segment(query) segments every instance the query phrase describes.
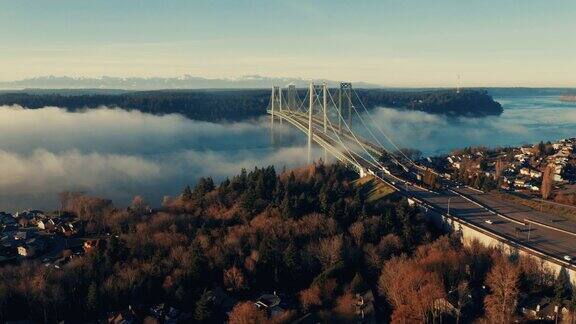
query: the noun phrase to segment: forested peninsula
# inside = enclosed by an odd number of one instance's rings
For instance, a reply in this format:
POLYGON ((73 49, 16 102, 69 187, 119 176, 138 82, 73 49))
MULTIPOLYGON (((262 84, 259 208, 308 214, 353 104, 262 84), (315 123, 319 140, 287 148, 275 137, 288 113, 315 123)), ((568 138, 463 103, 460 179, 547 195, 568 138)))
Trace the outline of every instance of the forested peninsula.
MULTIPOLYGON (((178 113, 191 119, 209 121, 235 121, 259 117, 266 114, 270 93, 269 89, 205 90, 162 90, 148 91, 88 90, 28 90, 0 92, 0 105, 18 105, 30 109, 36 109, 48 106, 62 107, 72 111, 95 108, 103 106, 134 110, 159 115, 178 113)), ((383 107, 419 111, 456 117, 460 116, 479 117, 501 114, 503 110, 501 105, 497 102, 484 90, 469 89, 458 92, 451 90, 399 90, 377 89, 356 89, 357 93, 368 109, 383 107)), ((302 90, 299 97, 304 98, 306 93, 302 90)))

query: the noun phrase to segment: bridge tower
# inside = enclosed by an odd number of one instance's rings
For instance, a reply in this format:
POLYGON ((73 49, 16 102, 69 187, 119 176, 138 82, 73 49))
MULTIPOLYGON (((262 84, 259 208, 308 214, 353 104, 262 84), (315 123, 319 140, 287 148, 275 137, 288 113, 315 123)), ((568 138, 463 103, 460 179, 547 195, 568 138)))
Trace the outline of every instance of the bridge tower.
POLYGON ((288 87, 287 100, 288 107, 287 108, 288 110, 292 110, 293 111, 297 110, 296 96, 297 96, 296 90, 296 86, 294 84, 290 84, 288 87))
POLYGON ((277 87, 273 86, 272 89, 271 93, 270 102, 271 108, 270 106, 271 112, 271 127, 273 130, 274 124, 274 119, 276 100, 275 96, 277 87))
POLYGON ((281 88, 277 86, 273 86, 270 99, 271 121, 270 119, 271 133, 271 140, 274 145, 274 123, 276 118, 279 118, 281 125, 282 123, 282 118, 280 113, 282 112, 282 93, 281 88))
POLYGON ((280 123, 281 126, 283 124, 283 120, 281 116, 282 116, 281 114, 283 109, 282 102, 282 88, 278 87, 278 106, 280 114, 280 119, 279 117, 280 123))
POLYGON ((352 113, 352 84, 348 82, 341 82, 340 84, 338 100, 340 117, 339 120, 339 130, 342 134, 342 120, 344 117, 344 111, 347 110, 348 120, 348 126, 351 127, 352 113))

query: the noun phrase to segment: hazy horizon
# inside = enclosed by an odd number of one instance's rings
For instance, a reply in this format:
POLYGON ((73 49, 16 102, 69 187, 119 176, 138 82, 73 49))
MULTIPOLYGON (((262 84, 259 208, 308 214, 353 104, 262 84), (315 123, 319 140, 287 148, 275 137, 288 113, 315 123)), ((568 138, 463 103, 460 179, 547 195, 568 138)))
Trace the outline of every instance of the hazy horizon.
POLYGON ((56 2, 0 2, 0 28, 12 31, 4 34, 0 48, 1 82, 50 75, 93 78, 104 75, 114 77, 175 77, 187 74, 208 78, 236 78, 246 75, 265 75, 273 78, 291 76, 303 78, 360 81, 390 87, 456 87, 459 75, 462 87, 576 87, 576 44, 566 37, 575 33, 576 2, 566 0, 550 2, 535 1, 501 1, 493 0, 471 3, 452 0, 440 1, 431 6, 425 1, 416 0, 402 2, 380 1, 351 2, 329 1, 172 1, 168 4, 154 1, 113 1, 81 2, 65 0, 56 2))
MULTIPOLYGON (((295 84, 299 87, 306 87, 309 82, 328 82, 329 86, 336 87, 337 82, 347 82, 351 80, 330 80, 319 78, 303 78, 290 76, 278 77, 255 75, 244 75, 239 77, 217 78, 206 78, 202 76, 184 74, 171 77, 152 76, 146 77, 113 77, 106 75, 95 77, 73 77, 65 75, 47 75, 8 81, 0 81, 0 91, 13 90, 104 90, 125 90, 129 91, 148 90, 169 90, 234 89, 266 89, 273 85, 282 85, 295 84), (125 83, 129 82, 150 82, 157 81, 156 85, 137 83, 125 83), (182 82, 178 85, 174 85, 175 81, 182 82)), ((458 85, 440 86, 394 86, 371 83, 360 80, 351 81, 356 88, 408 89, 454 89, 458 85)), ((576 86, 524 86, 468 85, 460 88, 465 89, 483 88, 488 89, 493 88, 560 89, 575 90, 576 86)))

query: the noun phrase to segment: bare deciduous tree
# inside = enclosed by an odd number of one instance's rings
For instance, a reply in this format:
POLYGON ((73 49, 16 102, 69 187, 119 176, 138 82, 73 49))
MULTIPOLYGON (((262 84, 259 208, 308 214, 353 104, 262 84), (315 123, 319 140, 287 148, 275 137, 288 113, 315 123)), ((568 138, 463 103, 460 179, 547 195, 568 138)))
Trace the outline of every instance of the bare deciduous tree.
POLYGON ((337 235, 327 238, 321 239, 318 246, 317 256, 324 270, 328 269, 333 266, 342 259, 343 241, 342 235, 337 235))
POLYGON ((485 301, 486 315, 494 323, 510 323, 515 310, 518 296, 518 291, 519 271, 518 267, 507 260, 504 256, 496 257, 494 264, 487 276, 486 283, 490 289, 491 293, 486 297, 485 301))
POLYGON ((549 198, 552 191, 552 187, 554 180, 554 168, 552 165, 548 165, 544 171, 542 178, 541 192, 542 196, 543 199, 547 199, 549 198))
POLYGON ((253 302, 241 302, 234 307, 229 315, 229 324, 260 324, 267 323, 268 319, 264 311, 259 310, 253 302))
POLYGON ((235 266, 224 271, 224 284, 227 289, 235 292, 239 291, 245 287, 245 280, 242 271, 235 266))
POLYGON ((500 159, 498 159, 495 164, 495 178, 494 180, 498 181, 498 180, 501 176, 505 168, 505 163, 500 159))

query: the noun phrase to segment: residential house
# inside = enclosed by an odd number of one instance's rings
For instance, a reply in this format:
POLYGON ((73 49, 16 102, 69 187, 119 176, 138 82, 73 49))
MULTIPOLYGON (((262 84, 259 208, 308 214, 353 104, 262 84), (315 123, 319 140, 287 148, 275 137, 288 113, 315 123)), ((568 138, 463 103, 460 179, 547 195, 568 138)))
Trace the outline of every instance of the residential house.
POLYGON ((44 249, 44 242, 35 238, 32 238, 27 240, 22 244, 17 247, 17 250, 18 254, 24 257, 32 257, 39 253, 41 253, 44 249))
POLYGON ((536 298, 530 299, 524 302, 521 308, 521 312, 527 317, 534 320, 547 321, 551 321, 555 320, 557 316, 560 317, 569 313, 569 311, 567 307, 567 303, 562 302, 560 306, 547 297, 543 298, 536 298))
POLYGON ((529 176, 530 174, 530 169, 526 168, 521 168, 520 170, 520 174, 523 175, 529 176))
POLYGON ((530 177, 533 178, 538 178, 542 177, 542 172, 535 170, 530 170, 530 177))
POLYGON ((262 294, 255 303, 258 308, 266 311, 268 315, 272 318, 283 313, 284 309, 281 306, 281 299, 275 292, 272 294, 262 294))
POLYGON ((27 231, 17 231, 14 236, 14 240, 21 241, 25 241, 27 239, 28 233, 27 231))
POLYGON ((515 179, 514 182, 515 187, 525 187, 526 185, 526 181, 523 179, 515 179))
POLYGON ((533 147, 531 146, 529 147, 521 147, 520 150, 524 155, 531 155, 533 154, 532 150, 533 152, 533 147))
POLYGON ((37 225, 38 229, 50 231, 55 229, 56 225, 56 223, 55 219, 51 218, 48 219, 40 220, 39 220, 36 225, 37 225))

